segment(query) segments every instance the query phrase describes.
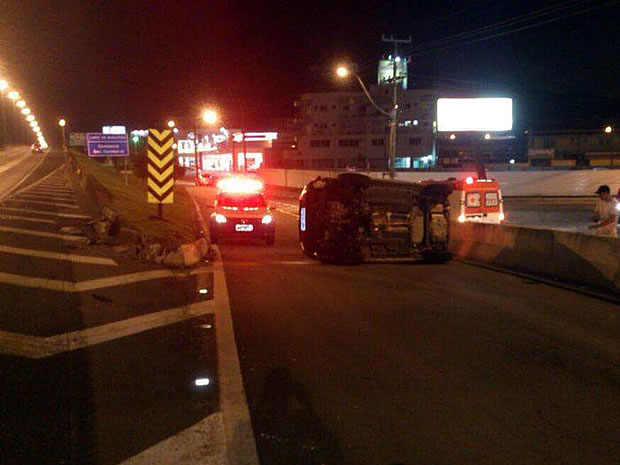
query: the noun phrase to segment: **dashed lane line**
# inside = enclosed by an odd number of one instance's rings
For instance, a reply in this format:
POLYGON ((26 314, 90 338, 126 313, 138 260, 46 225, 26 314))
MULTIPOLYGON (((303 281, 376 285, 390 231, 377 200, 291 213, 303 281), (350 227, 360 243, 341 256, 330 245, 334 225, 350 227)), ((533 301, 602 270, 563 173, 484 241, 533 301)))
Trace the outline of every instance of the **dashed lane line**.
POLYGON ((56 224, 55 220, 41 218, 37 218, 20 216, 6 215, 0 214, 0 220, 23 221, 38 223, 52 224, 56 224))
POLYGON ((17 211, 25 213, 37 214, 51 216, 55 216, 64 218, 87 219, 92 219, 92 217, 86 215, 80 214, 64 213, 36 210, 4 206, 0 204, 0 210, 17 211))
POLYGON ((21 228, 17 228, 5 226, 0 226, 0 232, 6 232, 16 234, 27 235, 39 237, 53 238, 58 239, 77 242, 83 242, 87 241, 87 237, 73 235, 53 233, 35 230, 25 229, 21 228))
POLYGON ((46 205, 64 208, 69 208, 76 209, 79 207, 75 204, 68 204, 56 202, 51 202, 36 200, 30 200, 10 198, 3 202, 9 202, 28 203, 46 205))
POLYGON ((0 353, 10 355, 38 359, 47 357, 70 351, 86 348, 95 345, 129 336, 214 312, 214 300, 208 300, 190 304, 185 306, 165 310, 94 327, 49 337, 39 337, 0 330, 0 353))
POLYGON ((205 269, 198 269, 187 271, 174 271, 166 269, 158 269, 90 280, 75 282, 34 277, 0 272, 0 283, 24 287, 36 288, 55 291, 76 293, 117 286, 132 284, 138 282, 164 278, 182 278, 204 273, 205 269))
POLYGON ((22 248, 0 245, 0 252, 34 257, 68 261, 75 263, 80 263, 113 266, 118 266, 118 263, 114 260, 109 258, 83 255, 51 252, 40 250, 22 248))

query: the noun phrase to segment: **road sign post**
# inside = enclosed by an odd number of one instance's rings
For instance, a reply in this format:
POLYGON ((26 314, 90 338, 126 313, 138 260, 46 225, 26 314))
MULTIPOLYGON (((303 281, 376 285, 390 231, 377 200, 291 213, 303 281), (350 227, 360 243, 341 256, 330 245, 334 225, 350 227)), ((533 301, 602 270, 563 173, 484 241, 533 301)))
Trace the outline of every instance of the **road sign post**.
POLYGON ((148 173, 147 182, 147 199, 149 203, 158 203, 158 216, 163 219, 163 204, 173 203, 174 199, 174 138, 172 130, 163 130, 149 129, 147 141, 147 169, 148 173))

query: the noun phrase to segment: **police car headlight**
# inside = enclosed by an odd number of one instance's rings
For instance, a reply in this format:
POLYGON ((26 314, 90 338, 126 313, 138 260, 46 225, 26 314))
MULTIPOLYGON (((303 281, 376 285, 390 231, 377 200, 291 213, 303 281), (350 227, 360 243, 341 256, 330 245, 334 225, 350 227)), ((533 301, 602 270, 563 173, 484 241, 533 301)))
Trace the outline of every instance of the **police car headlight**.
POLYGON ((263 216, 262 220, 262 224, 270 224, 273 222, 273 218, 271 215, 267 214, 268 215, 263 216))
POLYGON ((459 215, 458 219, 457 219, 459 223, 464 223, 466 220, 466 218, 464 214, 460 214, 462 215, 459 215))
POLYGON ((226 223, 227 221, 226 217, 224 215, 220 214, 216 214, 215 217, 215 221, 220 224, 226 223))

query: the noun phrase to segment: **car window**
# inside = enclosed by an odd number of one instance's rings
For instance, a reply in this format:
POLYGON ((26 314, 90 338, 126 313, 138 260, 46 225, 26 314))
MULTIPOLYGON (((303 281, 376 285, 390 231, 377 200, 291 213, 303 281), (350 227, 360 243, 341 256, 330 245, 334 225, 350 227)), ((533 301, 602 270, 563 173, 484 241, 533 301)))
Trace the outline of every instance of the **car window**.
POLYGON ((496 192, 488 192, 486 193, 485 194, 485 205, 488 207, 493 206, 497 206, 498 204, 498 193, 496 192))
POLYGON ((467 193, 466 200, 466 206, 469 207, 480 207, 480 193, 478 192, 470 192, 472 193, 467 193))

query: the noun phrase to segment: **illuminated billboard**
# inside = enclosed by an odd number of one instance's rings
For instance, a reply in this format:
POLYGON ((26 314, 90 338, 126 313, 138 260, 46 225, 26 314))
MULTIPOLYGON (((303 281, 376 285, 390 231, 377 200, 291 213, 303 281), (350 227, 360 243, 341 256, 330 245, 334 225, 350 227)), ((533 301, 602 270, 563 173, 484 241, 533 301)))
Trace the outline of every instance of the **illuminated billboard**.
POLYGON ((105 134, 119 135, 120 134, 126 134, 126 126, 116 125, 114 126, 103 126, 102 129, 102 133, 105 134))
POLYGON ((440 98, 437 102, 437 123, 438 131, 507 131, 512 130, 513 121, 512 112, 512 98, 440 98))

